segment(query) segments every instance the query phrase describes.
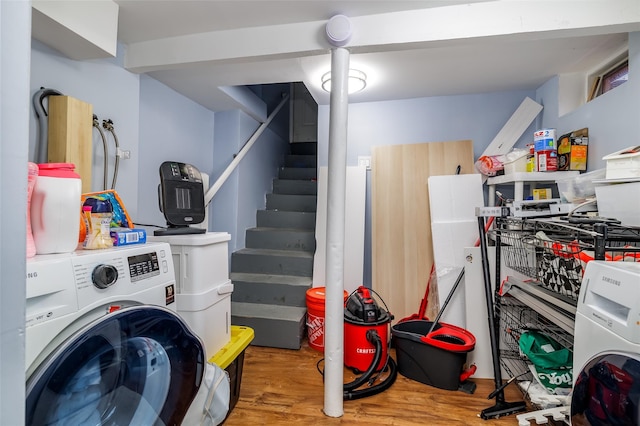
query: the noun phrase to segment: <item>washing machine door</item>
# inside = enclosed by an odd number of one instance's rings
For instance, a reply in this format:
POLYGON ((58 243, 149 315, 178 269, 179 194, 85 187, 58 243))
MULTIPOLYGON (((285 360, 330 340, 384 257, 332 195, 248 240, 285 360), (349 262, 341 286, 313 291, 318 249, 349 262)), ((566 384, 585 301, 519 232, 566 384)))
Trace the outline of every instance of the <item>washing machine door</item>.
POLYGON ((571 424, 575 426, 592 425, 640 425, 640 413, 639 409, 640 397, 640 354, 617 352, 610 352, 595 356, 588 362, 579 373, 574 386, 571 402, 571 424))
POLYGON ((26 381, 26 425, 179 425, 200 387, 205 367, 205 350, 201 342, 175 313, 160 307, 140 306, 119 310, 89 324, 80 330, 52 352, 46 361, 41 364, 26 381))

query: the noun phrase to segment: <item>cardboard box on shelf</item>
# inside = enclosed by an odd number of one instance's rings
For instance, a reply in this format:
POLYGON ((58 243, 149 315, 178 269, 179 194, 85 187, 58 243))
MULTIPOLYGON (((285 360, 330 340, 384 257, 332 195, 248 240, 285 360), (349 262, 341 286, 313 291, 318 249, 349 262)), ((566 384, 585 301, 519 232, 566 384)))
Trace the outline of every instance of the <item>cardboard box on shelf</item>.
POLYGON ((110 228, 110 234, 114 246, 120 246, 134 244, 142 244, 146 243, 146 230, 141 228, 123 228, 110 228))
POLYGON ((585 171, 587 167, 588 141, 588 128, 584 128, 561 136, 558 140, 558 146, 557 150, 558 156, 558 164, 557 169, 560 171, 572 170, 585 171))
POLYGON ((542 200, 551 199, 552 197, 552 190, 549 188, 539 188, 537 189, 533 189, 533 199, 536 200, 542 200))

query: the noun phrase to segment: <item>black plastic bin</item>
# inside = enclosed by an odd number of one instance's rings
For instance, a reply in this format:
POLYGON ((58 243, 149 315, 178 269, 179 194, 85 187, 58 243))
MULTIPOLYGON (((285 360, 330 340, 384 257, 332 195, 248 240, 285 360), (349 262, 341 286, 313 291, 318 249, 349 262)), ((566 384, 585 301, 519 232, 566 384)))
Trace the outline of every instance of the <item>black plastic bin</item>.
POLYGON ((466 363, 467 355, 475 346, 475 337, 468 331, 456 326, 444 323, 438 323, 431 334, 427 335, 433 322, 422 320, 410 320, 401 322, 393 326, 391 330, 395 347, 399 373, 408 378, 428 385, 447 390, 458 390, 460 383, 460 377, 466 363))

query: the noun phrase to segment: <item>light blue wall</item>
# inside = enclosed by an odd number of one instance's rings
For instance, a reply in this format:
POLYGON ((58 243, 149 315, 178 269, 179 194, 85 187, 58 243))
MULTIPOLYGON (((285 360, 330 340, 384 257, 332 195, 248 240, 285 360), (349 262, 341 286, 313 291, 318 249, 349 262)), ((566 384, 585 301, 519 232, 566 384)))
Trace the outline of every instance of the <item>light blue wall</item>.
POLYGON ((553 78, 536 91, 536 100, 544 106, 541 123, 541 127, 556 128, 558 136, 587 126, 589 130, 588 170, 595 170, 606 166, 601 157, 633 145, 638 145, 637 136, 640 132, 640 32, 629 34, 629 81, 613 90, 598 97, 575 110, 561 117, 558 116, 558 78, 553 78))
MULTIPOLYGON (((516 91, 473 95, 423 98, 382 102, 350 104, 348 109, 347 166, 357 165, 357 157, 371 155, 371 147, 378 145, 389 145, 447 141, 469 139, 473 140, 475 158, 479 156, 526 97, 534 98, 535 91, 516 91)), ((327 166, 329 119, 329 106, 319 106, 318 137, 319 166, 327 166)), ((533 124, 525 133, 521 141, 532 139, 534 128, 533 124)))
MULTIPOLYGON (((252 123, 251 127, 240 134, 243 115, 240 111, 226 111, 215 113, 215 140, 225 142, 219 144, 213 159, 213 168, 210 180, 210 186, 219 178, 242 146, 241 138, 246 140, 257 127, 257 123, 252 123)), ((239 170, 235 169, 220 188, 211 203, 209 224, 211 231, 223 231, 231 233, 230 247, 236 247, 241 240, 235 231, 237 228, 238 206, 236 201, 238 197, 239 187, 239 170)))
MULTIPOLYGON (((100 124, 106 119, 111 119, 114 124, 114 129, 122 149, 131 151, 131 160, 124 160, 120 162, 116 188, 133 220, 137 218, 137 204, 139 169, 138 165, 140 80, 138 75, 126 71, 122 66, 122 50, 119 46, 119 57, 106 60, 77 61, 69 59, 52 49, 33 39, 31 54, 31 96, 42 87, 55 89, 67 95, 91 104, 100 124)), ((97 129, 93 129, 93 162, 92 191, 103 190, 103 145, 97 129)), ((30 113, 30 159, 34 158, 34 150, 38 133, 35 113, 32 107, 30 113)), ((110 187, 113 174, 115 148, 112 136, 106 133, 109 150, 108 184, 110 187)))
MULTIPOLYGON (((218 192, 212 202, 210 225, 210 230, 230 232, 231 236, 229 247, 230 252, 244 247, 244 238, 246 229, 256 226, 256 211, 265 208, 266 201, 265 194, 271 192, 273 179, 277 174, 278 167, 283 164, 284 156, 288 149, 288 140, 273 132, 269 126, 264 132, 218 192)), ((240 111, 216 112, 215 121, 215 131, 216 149, 214 153, 213 170, 211 177, 211 184, 220 176, 242 147, 261 124, 240 111)), ((273 120, 281 124, 283 117, 288 117, 288 109, 286 105, 273 120)))
POLYGON ((166 161, 176 161, 191 164, 202 172, 211 174, 213 170, 214 144, 214 113, 181 95, 158 81, 142 74, 140 78, 140 101, 139 126, 140 130, 138 154, 139 179, 138 186, 138 213, 135 220, 140 223, 166 226, 166 221, 158 206, 159 165, 166 161))

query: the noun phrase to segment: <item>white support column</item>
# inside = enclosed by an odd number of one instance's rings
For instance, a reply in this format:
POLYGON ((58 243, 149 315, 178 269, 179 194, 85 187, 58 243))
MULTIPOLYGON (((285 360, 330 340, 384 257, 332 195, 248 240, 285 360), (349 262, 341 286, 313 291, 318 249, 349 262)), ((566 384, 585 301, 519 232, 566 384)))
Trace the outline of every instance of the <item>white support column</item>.
POLYGON ((347 133, 349 53, 347 49, 339 47, 332 50, 329 139, 328 160, 326 264, 325 344, 324 349, 325 362, 324 413, 331 417, 341 417, 343 413, 343 375, 344 304, 343 300, 344 276, 344 248, 347 133))

